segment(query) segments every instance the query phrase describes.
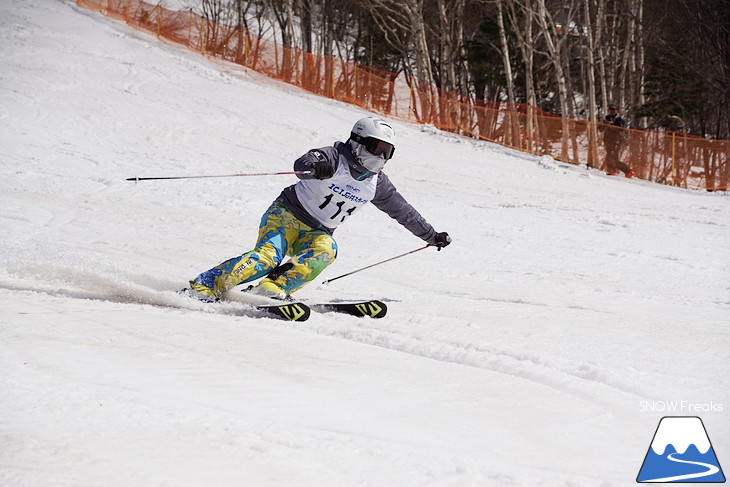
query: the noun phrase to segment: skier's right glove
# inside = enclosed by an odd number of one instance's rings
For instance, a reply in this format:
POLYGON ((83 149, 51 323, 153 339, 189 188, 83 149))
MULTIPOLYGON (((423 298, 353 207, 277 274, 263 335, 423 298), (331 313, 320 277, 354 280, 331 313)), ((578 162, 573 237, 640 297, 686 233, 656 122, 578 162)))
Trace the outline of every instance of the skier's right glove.
POLYGON ((321 160, 314 163, 313 168, 313 176, 317 179, 322 180, 331 178, 334 174, 334 168, 332 163, 326 160, 321 160))
POLYGON ((448 246, 452 241, 448 233, 445 232, 435 233, 434 240, 434 244, 439 251, 444 247, 448 246))

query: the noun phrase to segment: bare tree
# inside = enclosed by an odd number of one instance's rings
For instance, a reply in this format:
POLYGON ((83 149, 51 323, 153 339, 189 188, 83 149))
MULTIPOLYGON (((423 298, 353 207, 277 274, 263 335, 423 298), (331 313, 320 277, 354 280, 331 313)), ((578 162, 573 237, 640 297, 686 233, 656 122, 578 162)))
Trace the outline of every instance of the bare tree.
POLYGON ((589 167, 596 164, 597 160, 597 118, 596 87, 595 72, 596 74, 595 55, 595 51, 596 45, 600 45, 601 27, 601 19, 597 16, 592 15, 592 5, 596 0, 585 0, 584 7, 584 16, 585 34, 587 38, 588 46, 584 53, 587 60, 587 71, 586 69, 588 93, 587 95, 588 105, 588 129, 589 151, 587 163, 589 167))
POLYGON ((401 53, 405 72, 426 84, 432 84, 434 79, 426 36, 426 28, 423 13, 424 0, 367 0, 367 7, 369 11, 377 21, 376 25, 384 35, 384 40, 401 53))
POLYGON ((514 78, 512 73, 511 58, 504 20, 504 11, 503 4, 505 0, 497 0, 496 2, 498 10, 497 13, 497 21, 499 29, 500 46, 501 50, 507 86, 508 103, 513 107, 516 103, 514 82, 514 78))
POLYGON ((282 45, 286 47, 291 47, 295 45, 294 10, 294 0, 265 0, 266 5, 272 13, 278 26, 279 32, 281 39, 282 45))
MULTIPOLYGON (((506 0, 508 8, 511 25, 516 36, 522 57, 524 68, 525 89, 527 105, 526 114, 527 149, 532 151, 532 142, 534 138, 536 124, 535 115, 529 107, 537 107, 537 99, 534 76, 534 67, 537 41, 534 32, 536 14, 534 0, 506 0)), ((519 136, 519 131, 517 114, 510 111, 505 114, 506 120, 506 130, 507 143, 515 144, 519 136)), ((515 109, 514 104, 510 110, 515 109)))
POLYGON ((567 37, 564 32, 557 31, 555 22, 552 16, 546 7, 545 0, 536 0, 536 9, 533 13, 542 32, 542 38, 544 39, 548 54, 554 73, 558 89, 558 95, 563 125, 561 133, 562 140, 561 147, 561 157, 568 159, 569 139, 570 130, 568 119, 571 115, 569 104, 570 95, 568 91, 567 75, 564 63, 565 58, 564 51, 567 37))
MULTIPOLYGON (((730 0, 360 0, 199 0, 200 10, 208 21, 200 46, 221 49, 228 42, 217 30, 229 37, 230 31, 220 25, 237 26, 236 59, 256 60, 257 45, 271 28, 281 40, 279 44, 326 56, 325 67, 328 92, 335 89, 333 58, 360 63, 394 73, 402 72, 415 89, 413 109, 427 118, 455 108, 438 107, 435 89, 477 98, 506 99, 512 106, 521 102, 570 118, 584 117, 596 122, 609 103, 617 103, 637 127, 671 127, 680 118, 688 131, 730 139, 730 33, 730 0), (485 20, 493 27, 493 34, 478 33, 485 20), (482 58, 472 56, 474 49, 483 49, 482 58), (480 62, 479 69, 470 68, 472 62, 480 62), (483 39, 472 45, 477 33, 483 39)), ((293 59, 283 58, 283 72, 297 69, 293 59)), ((525 124, 529 141, 536 121, 529 115, 525 124)), ((447 94, 449 101, 462 98, 447 94)))

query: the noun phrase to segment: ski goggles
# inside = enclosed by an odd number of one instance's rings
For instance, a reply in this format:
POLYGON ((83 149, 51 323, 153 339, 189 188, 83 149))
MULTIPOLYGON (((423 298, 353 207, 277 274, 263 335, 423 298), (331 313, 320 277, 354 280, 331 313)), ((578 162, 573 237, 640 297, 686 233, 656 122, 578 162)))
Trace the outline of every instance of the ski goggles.
POLYGON ((363 145, 367 151, 376 156, 381 156, 385 159, 388 160, 392 158, 396 147, 389 143, 372 137, 363 137, 357 134, 351 133, 351 139, 363 145))

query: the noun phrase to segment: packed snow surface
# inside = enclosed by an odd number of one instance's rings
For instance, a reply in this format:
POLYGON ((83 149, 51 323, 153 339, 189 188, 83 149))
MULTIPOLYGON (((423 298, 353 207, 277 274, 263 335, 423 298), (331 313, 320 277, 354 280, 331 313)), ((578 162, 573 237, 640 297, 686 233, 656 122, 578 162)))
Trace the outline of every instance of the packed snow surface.
POLYGON ((167 45, 126 25, 59 0, 0 1, 0 486, 625 486, 633 483, 662 415, 701 416, 721 464, 730 464, 730 217, 728 195, 684 190, 616 177, 397 121, 398 151, 385 169, 402 194, 440 231, 449 231, 454 243, 439 253, 433 247, 323 286, 322 281, 425 245, 388 216, 369 206, 337 230, 338 260, 298 296, 311 302, 382 298, 390 310, 382 321, 318 312, 302 324, 240 313, 246 305, 235 301, 213 309, 175 294, 197 273, 252 248, 261 214, 294 176, 280 176, 129 182, 125 178, 288 171, 301 153, 346 138, 353 123, 366 112, 167 45))

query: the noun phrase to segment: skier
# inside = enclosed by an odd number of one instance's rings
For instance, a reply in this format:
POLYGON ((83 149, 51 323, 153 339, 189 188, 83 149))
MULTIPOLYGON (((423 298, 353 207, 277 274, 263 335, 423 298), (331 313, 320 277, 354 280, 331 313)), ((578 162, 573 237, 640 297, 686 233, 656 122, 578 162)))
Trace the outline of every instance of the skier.
POLYGON ((216 301, 227 291, 239 284, 266 277, 248 292, 276 299, 284 299, 313 280, 337 258, 338 247, 333 237, 334 230, 369 201, 393 218, 416 236, 440 249, 450 244, 451 240, 447 232, 438 232, 401 196, 382 169, 393 156, 395 149, 395 133, 390 124, 380 118, 366 117, 356 122, 347 141, 309 151, 294 162, 294 171, 309 171, 297 175, 300 181, 284 189, 262 216, 255 248, 237 257, 232 258, 202 273, 191 281, 186 293, 204 301, 216 301), (280 265, 286 256, 292 257, 287 263, 280 265))
POLYGON ((621 162, 619 159, 622 148, 628 142, 629 132, 626 126, 626 122, 618 113, 617 106, 611 103, 608 107, 609 113, 605 116, 604 122, 610 126, 600 126, 601 130, 604 132, 603 137, 606 154, 605 162, 607 167, 607 174, 611 176, 617 175, 619 170, 624 172, 626 178, 631 178, 635 176, 635 173, 631 167, 625 163, 621 162))

